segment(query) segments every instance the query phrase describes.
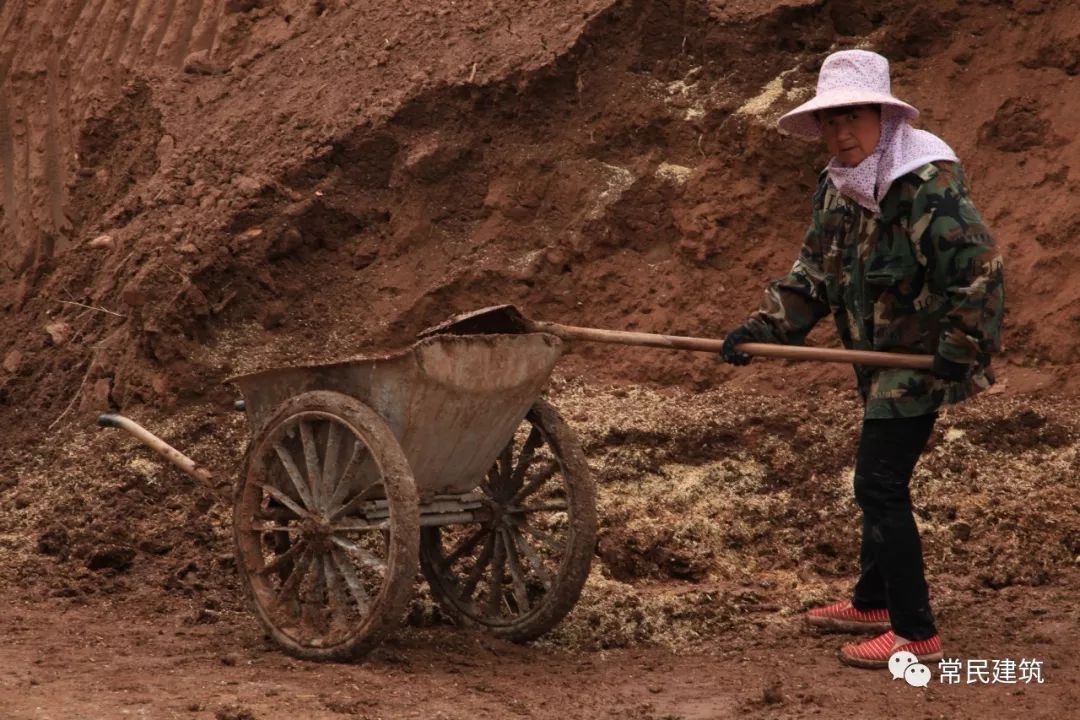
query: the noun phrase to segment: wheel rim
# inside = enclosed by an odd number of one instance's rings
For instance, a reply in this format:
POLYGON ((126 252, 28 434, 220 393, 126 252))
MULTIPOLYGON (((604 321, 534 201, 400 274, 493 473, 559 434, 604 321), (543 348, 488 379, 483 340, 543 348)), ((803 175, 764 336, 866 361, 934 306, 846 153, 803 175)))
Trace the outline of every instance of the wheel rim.
POLYGON ((330 648, 348 643, 376 612, 395 566, 392 509, 386 500, 384 471, 363 432, 335 415, 315 411, 297 413, 279 423, 253 452, 236 519, 238 548, 259 612, 268 623, 290 641, 307 648, 330 648))
POLYGON ((511 625, 542 611, 573 546, 573 504, 562 463, 551 450, 550 440, 532 412, 499 457, 480 486, 490 518, 482 523, 428 529, 430 540, 424 547, 432 573, 428 580, 439 584, 440 594, 466 617, 489 627, 511 625))

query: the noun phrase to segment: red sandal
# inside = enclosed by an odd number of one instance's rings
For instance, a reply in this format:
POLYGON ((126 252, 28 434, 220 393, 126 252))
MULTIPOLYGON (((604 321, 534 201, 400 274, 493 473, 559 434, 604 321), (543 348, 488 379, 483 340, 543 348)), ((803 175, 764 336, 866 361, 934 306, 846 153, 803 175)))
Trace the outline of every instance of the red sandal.
POLYGON ((879 633, 890 629, 890 624, 888 610, 884 608, 864 611, 854 608, 850 600, 843 600, 825 607, 815 608, 808 611, 805 616, 805 623, 812 627, 828 630, 863 633, 879 633))
POLYGON ((888 667, 889 658, 897 652, 904 651, 912 653, 920 663, 936 661, 943 657, 940 635, 935 635, 928 639, 910 642, 894 647, 897 635, 891 630, 871 640, 858 644, 850 644, 842 647, 839 654, 840 660, 844 663, 852 666, 875 669, 888 667))

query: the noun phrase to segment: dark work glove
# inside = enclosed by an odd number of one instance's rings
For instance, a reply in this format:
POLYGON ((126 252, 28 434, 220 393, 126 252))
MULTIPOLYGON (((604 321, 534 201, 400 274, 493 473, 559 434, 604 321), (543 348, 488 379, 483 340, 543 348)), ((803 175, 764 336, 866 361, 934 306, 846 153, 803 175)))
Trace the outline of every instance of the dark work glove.
POLYGON ((736 350, 736 346, 743 343, 755 341, 753 335, 745 325, 741 325, 728 333, 725 338, 722 346, 721 354, 725 362, 737 366, 746 366, 751 360, 751 356, 745 353, 736 350))
POLYGON ((951 361, 939 355, 935 355, 933 361, 931 372, 935 377, 949 381, 958 382, 965 380, 971 370, 971 365, 963 363, 959 363, 951 361))

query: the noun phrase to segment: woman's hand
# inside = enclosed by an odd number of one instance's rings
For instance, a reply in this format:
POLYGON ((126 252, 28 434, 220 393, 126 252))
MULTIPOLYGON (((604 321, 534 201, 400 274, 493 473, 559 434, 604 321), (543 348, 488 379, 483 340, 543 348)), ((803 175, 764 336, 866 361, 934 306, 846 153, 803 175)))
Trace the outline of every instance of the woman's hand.
POLYGON ((954 362, 947 359, 938 354, 934 356, 931 372, 935 377, 949 381, 958 382, 965 380, 972 369, 972 365, 954 362))
POLYGON ((754 337, 750 331, 745 325, 741 325, 730 332, 726 335, 722 346, 721 353, 725 362, 737 366, 746 366, 751 360, 751 356, 746 353, 737 351, 736 346, 743 343, 754 341, 754 337))

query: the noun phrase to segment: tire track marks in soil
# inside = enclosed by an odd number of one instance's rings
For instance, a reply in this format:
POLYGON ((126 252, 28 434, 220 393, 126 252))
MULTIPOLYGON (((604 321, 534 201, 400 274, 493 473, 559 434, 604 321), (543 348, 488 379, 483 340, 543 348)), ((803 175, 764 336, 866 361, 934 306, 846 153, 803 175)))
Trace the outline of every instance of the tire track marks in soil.
POLYGON ((82 57, 83 51, 102 12, 109 0, 96 0, 96 3, 86 6, 84 13, 80 14, 80 21, 73 29, 74 44, 71 52, 67 53, 68 57, 76 59, 82 57))
POLYGON ((19 217, 18 202, 15 179, 15 146, 10 111, 8 105, 6 92, 0 91, 0 173, 2 173, 2 193, 4 221, 14 234, 19 227, 19 217))
MULTIPOLYGON (((11 94, 15 101, 13 108, 13 151, 15 162, 13 173, 15 179, 16 199, 21 205, 19 209, 20 225, 18 229, 25 236, 26 228, 32 224, 32 203, 22 201, 20 195, 25 196, 30 184, 30 159, 29 122, 24 107, 24 98, 21 93, 15 92, 11 94)), ((16 272, 21 273, 29 265, 29 242, 18 242, 19 251, 16 255, 16 272)))
POLYGON ((190 47, 190 52, 206 51, 212 55, 224 6, 220 3, 211 1, 203 3, 199 17, 194 27, 190 47))
POLYGON ((152 27, 151 40, 149 44, 144 45, 144 57, 149 58, 159 59, 159 52, 173 16, 176 4, 176 0, 166 0, 161 6, 157 15, 158 20, 152 27))
POLYGON ((124 49, 120 57, 119 63, 121 67, 132 67, 140 55, 142 44, 149 27, 153 9, 157 3, 153 0, 139 0, 134 11, 131 27, 124 49))
POLYGON ((224 8, 223 0, 52 0, 42 3, 30 0, 18 0, 0 5, 0 248, 6 260, 0 278, 16 276, 70 245, 76 227, 70 218, 71 182, 78 167, 77 149, 83 126, 93 108, 112 105, 134 69, 164 65, 178 70, 191 50, 215 51, 224 8))
POLYGON ((170 65, 177 68, 181 67, 188 49, 195 26, 202 11, 204 0, 180 0, 183 4, 183 12, 179 13, 177 21, 172 23, 167 34, 164 48, 167 52, 167 60, 170 65))
POLYGON ((8 76, 19 44, 10 39, 17 33, 25 15, 25 7, 20 4, 9 4, 2 8, 0 19, 3 23, 3 29, 0 33, 0 164, 2 196, 3 221, 10 228, 13 235, 17 234, 20 224, 20 212, 18 206, 18 193, 16 179, 16 149, 12 110, 9 105, 9 94, 6 90, 8 83, 8 76))
MULTIPOLYGON (((107 67, 119 69, 119 60, 125 48, 133 26, 134 14, 137 9, 137 2, 128 2, 121 10, 113 24, 111 37, 107 40, 106 47, 102 62, 107 67)), ((114 73, 114 85, 116 78, 116 73, 114 73)))

